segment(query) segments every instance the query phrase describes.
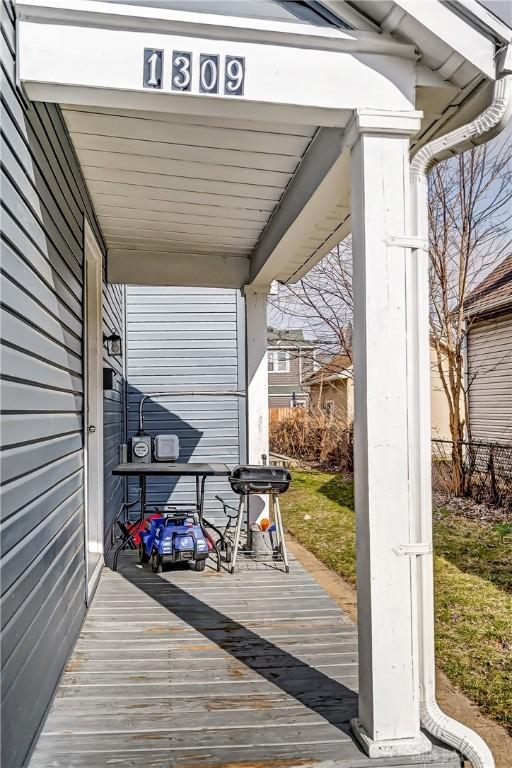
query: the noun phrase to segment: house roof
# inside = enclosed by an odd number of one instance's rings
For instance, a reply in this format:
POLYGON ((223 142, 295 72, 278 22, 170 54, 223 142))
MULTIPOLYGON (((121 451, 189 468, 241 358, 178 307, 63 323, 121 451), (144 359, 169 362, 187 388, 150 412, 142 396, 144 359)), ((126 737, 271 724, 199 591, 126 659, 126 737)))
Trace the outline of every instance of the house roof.
POLYGON ((335 356, 329 361, 326 362, 307 379, 307 384, 312 385, 323 382, 337 380, 347 378, 347 373, 352 367, 352 361, 349 355, 340 354, 335 356))
POLYGON ((473 316, 487 314, 494 311, 503 309, 508 306, 512 307, 512 254, 510 254, 469 294, 464 303, 465 313, 468 316, 473 316))
POLYGON ((304 332, 300 329, 277 329, 272 327, 268 327, 267 335, 268 347, 294 347, 315 348, 317 343, 313 340, 304 339, 304 332))

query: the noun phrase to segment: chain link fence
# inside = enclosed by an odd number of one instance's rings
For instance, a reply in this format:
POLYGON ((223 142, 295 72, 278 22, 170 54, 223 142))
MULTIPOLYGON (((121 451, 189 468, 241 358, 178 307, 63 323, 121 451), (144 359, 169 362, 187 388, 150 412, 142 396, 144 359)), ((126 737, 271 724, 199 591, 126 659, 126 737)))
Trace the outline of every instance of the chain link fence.
POLYGON ((435 490, 451 493, 453 486, 453 458, 455 451, 462 450, 462 465, 464 494, 478 502, 512 510, 512 444, 504 444, 480 442, 463 442, 456 444, 446 440, 434 439, 432 443, 432 464, 433 486, 435 490))

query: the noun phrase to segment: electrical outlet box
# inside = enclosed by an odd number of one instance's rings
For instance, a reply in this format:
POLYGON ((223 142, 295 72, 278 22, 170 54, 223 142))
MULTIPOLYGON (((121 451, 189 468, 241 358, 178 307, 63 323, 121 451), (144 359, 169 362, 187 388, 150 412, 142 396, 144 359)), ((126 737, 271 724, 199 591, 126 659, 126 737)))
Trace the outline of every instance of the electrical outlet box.
POLYGON ((177 435, 169 434, 160 434, 155 436, 154 445, 154 455, 155 461, 169 462, 176 461, 179 457, 179 440, 177 435))
POLYGON ((112 390, 114 387, 115 377, 115 373, 114 369, 105 367, 103 370, 103 390, 112 390))

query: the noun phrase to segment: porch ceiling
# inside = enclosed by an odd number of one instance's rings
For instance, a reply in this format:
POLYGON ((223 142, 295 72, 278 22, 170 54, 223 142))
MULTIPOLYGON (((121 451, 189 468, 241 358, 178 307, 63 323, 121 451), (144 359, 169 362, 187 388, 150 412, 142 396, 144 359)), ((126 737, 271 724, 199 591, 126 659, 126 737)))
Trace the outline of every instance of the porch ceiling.
POLYGON ((136 252, 165 252, 179 258, 202 255, 231 256, 248 260, 272 214, 296 170, 316 131, 316 127, 291 125, 284 127, 275 124, 158 113, 64 106, 63 114, 81 165, 109 251, 123 251, 127 259, 136 252))
POLYGON ((307 11, 328 19, 325 25, 283 22, 270 18, 256 19, 174 9, 175 1, 137 0, 127 3, 74 0, 18 0, 18 77, 29 99, 60 103, 84 173, 108 249, 108 276, 114 282, 240 287, 247 284, 267 285, 274 279, 295 281, 349 232, 350 151, 343 133, 353 111, 418 119, 417 108, 425 113, 412 149, 472 118, 489 104, 491 84, 496 73, 495 48, 509 38, 485 17, 477 27, 439 1, 430 3, 427 10, 407 1, 359 3, 357 10, 341 0, 324 0, 307 11), (205 51, 224 62, 235 54, 246 62, 243 94, 201 94, 197 63, 205 51), (189 51, 194 60, 191 92, 175 92, 166 73, 158 89, 143 84, 143 50, 160 50, 165 74, 175 51, 189 51))

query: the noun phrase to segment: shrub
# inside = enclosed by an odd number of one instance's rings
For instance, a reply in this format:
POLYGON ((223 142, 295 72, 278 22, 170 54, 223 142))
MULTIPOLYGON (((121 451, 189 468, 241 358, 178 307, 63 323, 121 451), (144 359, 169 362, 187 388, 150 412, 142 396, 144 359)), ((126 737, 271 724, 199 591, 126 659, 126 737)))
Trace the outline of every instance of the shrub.
POLYGON ((352 425, 347 429, 344 421, 337 417, 336 413, 330 414, 318 409, 294 408, 289 416, 278 422, 270 424, 270 449, 278 453, 309 463, 351 471, 353 467, 352 446, 352 425))

